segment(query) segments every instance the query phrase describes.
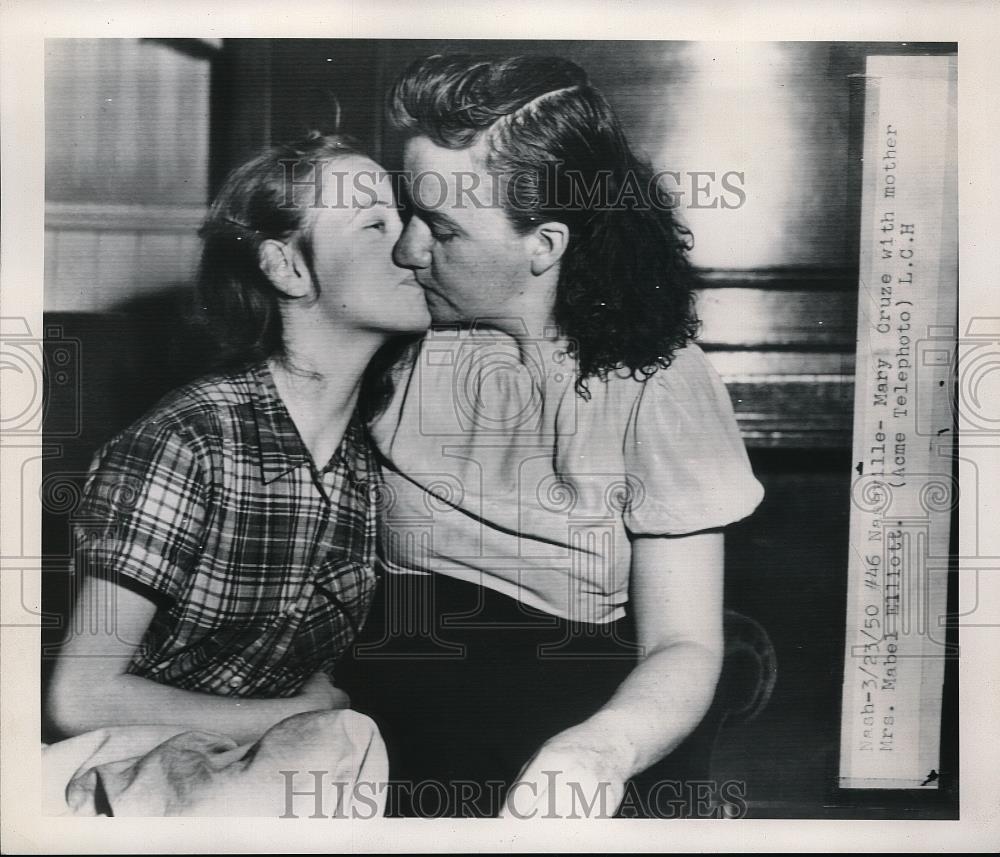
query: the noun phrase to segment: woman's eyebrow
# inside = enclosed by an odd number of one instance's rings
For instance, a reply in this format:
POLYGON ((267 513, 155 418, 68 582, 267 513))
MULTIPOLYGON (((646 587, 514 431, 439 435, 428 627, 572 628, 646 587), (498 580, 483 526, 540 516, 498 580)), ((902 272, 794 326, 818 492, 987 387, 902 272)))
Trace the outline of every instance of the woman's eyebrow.
POLYGON ((431 209, 413 205, 414 213, 427 224, 443 226, 456 231, 464 233, 460 225, 449 216, 441 211, 436 209, 431 209))
POLYGON ((423 207, 417 200, 412 192, 411 183, 404 178, 399 187, 399 207, 411 213, 429 225, 434 225, 447 228, 465 236, 465 230, 453 219, 442 211, 440 207, 423 207))
POLYGON ((369 211, 375 208, 382 208, 387 209, 396 207, 395 205, 387 201, 379 199, 366 204, 355 206, 351 218, 352 220, 358 217, 362 212, 369 211))

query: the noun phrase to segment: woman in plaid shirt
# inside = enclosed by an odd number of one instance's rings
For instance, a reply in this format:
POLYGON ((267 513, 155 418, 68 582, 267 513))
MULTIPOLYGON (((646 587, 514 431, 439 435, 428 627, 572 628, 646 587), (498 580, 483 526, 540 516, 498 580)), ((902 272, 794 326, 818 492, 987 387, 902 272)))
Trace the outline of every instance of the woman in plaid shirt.
POLYGON ((368 363, 396 335, 423 331, 430 322, 424 295, 409 271, 394 266, 391 251, 402 230, 389 181, 379 167, 342 136, 314 137, 270 150, 237 169, 222 188, 203 227, 199 298, 219 342, 224 370, 176 391, 100 450, 92 466, 76 536, 74 561, 81 587, 71 632, 59 657, 47 710, 54 727, 69 736, 104 726, 157 723, 224 733, 238 740, 253 740, 274 724, 298 712, 348 706, 348 699, 331 681, 335 662, 363 624, 375 588, 374 557, 378 475, 357 408, 368 363), (114 637, 85 630, 99 610, 117 617, 114 637))

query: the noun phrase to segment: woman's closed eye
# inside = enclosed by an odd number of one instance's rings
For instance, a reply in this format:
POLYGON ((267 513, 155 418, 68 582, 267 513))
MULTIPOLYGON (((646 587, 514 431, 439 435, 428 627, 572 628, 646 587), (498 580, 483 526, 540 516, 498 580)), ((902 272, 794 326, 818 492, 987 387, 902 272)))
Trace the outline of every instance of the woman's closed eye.
POLYGON ((375 230, 376 231, 385 232, 387 228, 387 223, 381 219, 365 225, 365 229, 375 230))

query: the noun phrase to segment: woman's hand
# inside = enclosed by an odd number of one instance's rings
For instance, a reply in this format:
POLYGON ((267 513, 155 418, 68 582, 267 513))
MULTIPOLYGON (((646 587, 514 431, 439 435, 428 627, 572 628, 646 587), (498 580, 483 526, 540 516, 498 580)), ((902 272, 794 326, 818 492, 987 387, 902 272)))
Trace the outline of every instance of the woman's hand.
POLYGON ((640 537, 633 540, 630 585, 630 603, 643 653, 634 669, 603 708, 587 720, 560 733, 541 746, 510 789, 502 815, 506 817, 612 817, 624 797, 626 781, 666 756, 697 727, 711 703, 722 662, 723 535, 719 530, 675 537, 640 537))
POLYGON ((319 671, 309 678, 295 698, 303 703, 302 712, 308 711, 336 709, 346 709, 350 707, 350 699, 347 693, 333 685, 326 673, 319 671))
POLYGON ((631 760, 621 758, 630 754, 623 751, 597 717, 559 734, 545 742, 523 769, 509 791, 500 817, 524 819, 537 818, 612 818, 623 798, 631 760))

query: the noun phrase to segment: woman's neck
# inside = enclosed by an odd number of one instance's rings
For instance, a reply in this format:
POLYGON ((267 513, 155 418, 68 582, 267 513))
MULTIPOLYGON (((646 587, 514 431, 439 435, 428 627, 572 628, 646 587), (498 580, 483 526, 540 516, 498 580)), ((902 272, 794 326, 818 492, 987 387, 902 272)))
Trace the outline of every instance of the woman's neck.
POLYGON ((537 284, 537 289, 533 292, 526 292, 517 303, 506 306, 496 319, 489 319, 489 325, 498 329, 509 335, 517 342, 522 362, 534 358, 540 347, 544 352, 565 347, 565 340, 558 328, 554 313, 554 292, 547 291, 537 284))
POLYGON ((568 344, 551 315, 529 319, 523 330, 514 334, 514 339, 517 341, 521 362, 535 361, 541 356, 543 365, 557 374, 566 372, 565 367, 560 371, 554 355, 566 351, 568 344))
POLYGON ((304 338, 289 335, 284 356, 268 360, 278 392, 315 464, 320 468, 324 467, 338 447, 356 406, 365 369, 386 337, 380 334, 337 331, 327 331, 320 342, 314 337, 304 338))

